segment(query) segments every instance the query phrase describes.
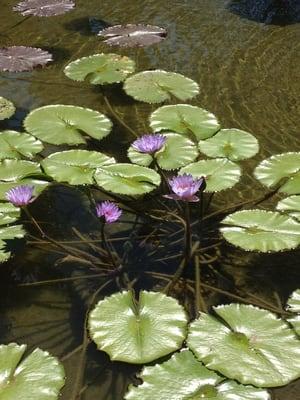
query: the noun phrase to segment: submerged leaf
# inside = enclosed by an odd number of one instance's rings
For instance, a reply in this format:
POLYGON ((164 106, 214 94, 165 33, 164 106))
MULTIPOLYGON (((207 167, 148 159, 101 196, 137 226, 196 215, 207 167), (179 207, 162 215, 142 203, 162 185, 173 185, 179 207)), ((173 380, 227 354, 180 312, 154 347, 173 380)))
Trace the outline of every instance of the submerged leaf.
POLYGON ((300 195, 295 195, 286 198, 278 202, 277 206, 277 210, 284 212, 300 221, 300 195))
POLYGON ((0 132, 0 159, 19 159, 23 157, 29 158, 33 158, 35 155, 43 150, 43 144, 38 140, 34 137, 28 134, 9 130, 0 132))
POLYGON ((141 291, 139 295, 139 300, 135 300, 131 291, 128 291, 115 294, 100 301, 89 315, 89 327, 90 335, 97 345, 98 349, 104 351, 109 354, 111 359, 132 363, 140 364, 149 362, 166 355, 180 348, 186 335, 187 317, 183 308, 176 300, 161 293, 153 292, 141 291))
POLYGON ((1 400, 15 400, 19 399, 26 400, 57 400, 59 397, 59 393, 64 384, 65 373, 62 364, 48 353, 37 348, 24 359, 24 355, 27 345, 18 345, 12 342, 8 345, 0 345, 0 396, 1 400))
POLYGON ((44 66, 49 62, 53 60, 50 53, 39 48, 20 46, 12 46, 5 48, 0 48, 0 71, 17 72, 28 71, 32 70, 35 66, 44 66))
POLYGON ((128 76, 126 75, 133 73, 135 69, 135 62, 127 57, 111 53, 107 54, 102 53, 100 54, 96 54, 91 56, 78 59, 72 62, 65 67, 64 72, 70 79, 77 81, 86 81, 92 84, 97 85, 97 84, 101 85, 121 82, 128 76))
POLYGON ((186 100, 192 98, 199 93, 199 88, 196 82, 180 74, 161 70, 155 70, 153 71, 144 71, 127 78, 124 84, 124 89, 127 94, 137 100, 149 103, 159 103, 169 99, 173 96, 181 100, 186 100))
POLYGON ((300 376, 300 341, 286 322, 269 312, 250 305, 232 304, 213 308, 218 318, 202 313, 198 319, 191 324, 187 344, 196 356, 200 360, 210 369, 216 370, 221 374, 245 384, 252 384, 259 387, 273 387, 285 385, 300 376))
POLYGON ((39 139, 48 143, 59 145, 64 144, 72 145, 75 144, 82 144, 86 143, 85 134, 95 139, 101 140, 110 133, 112 126, 111 121, 104 115, 97 111, 77 106, 67 105, 49 105, 32 110, 24 121, 24 126, 26 130, 39 139))
POLYGON ((249 386, 240 385, 233 381, 226 380, 212 371, 208 370, 205 366, 196 359, 191 351, 185 349, 178 353, 174 354, 167 362, 153 366, 145 367, 139 376, 143 380, 142 384, 136 387, 131 385, 128 392, 125 397, 126 400, 178 400, 197 399, 232 400, 271 400, 267 391, 249 386))
POLYGON ((19 3, 13 7, 13 10, 19 12, 24 16, 32 15, 42 17, 46 17, 60 15, 65 13, 71 10, 75 7, 75 2, 72 0, 24 0, 19 3))
POLYGON ((8 119, 9 118, 14 114, 16 110, 14 104, 10 101, 5 98, 0 96, 0 120, 8 119))
POLYGON ((139 25, 130 24, 125 25, 117 25, 109 27, 100 31, 97 35, 104 37, 105 41, 103 42, 109 45, 114 45, 124 47, 143 47, 158 43, 166 38, 168 32, 164 29, 156 26, 137 24, 139 25))

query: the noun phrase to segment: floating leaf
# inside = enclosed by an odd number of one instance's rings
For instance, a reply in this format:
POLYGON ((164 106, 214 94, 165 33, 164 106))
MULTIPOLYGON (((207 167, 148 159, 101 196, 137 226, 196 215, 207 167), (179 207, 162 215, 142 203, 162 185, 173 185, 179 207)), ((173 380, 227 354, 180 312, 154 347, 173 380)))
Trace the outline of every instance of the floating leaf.
POLYGON ((288 321, 293 327, 298 335, 300 336, 300 289, 297 289, 297 290, 293 292, 289 299, 288 298, 287 307, 288 311, 296 313, 295 314, 295 316, 287 319, 288 321))
POLYGON ((109 165, 115 163, 115 159, 99 152, 83 150, 69 150, 67 151, 53 153, 42 161, 41 164, 46 173, 58 182, 67 182, 74 185, 90 184, 94 184, 93 176, 97 167, 109 165))
POLYGON ((19 12, 24 16, 35 15, 33 16, 45 17, 61 15, 71 10, 75 7, 75 2, 72 0, 24 0, 19 3, 13 7, 13 10, 19 12))
POLYGON ((187 317, 184 310, 174 298, 165 295, 161 293, 153 292, 141 291, 139 295, 139 300, 135 300, 131 291, 118 293, 104 299, 99 302, 89 316, 89 327, 90 335, 97 345, 98 349, 107 352, 111 359, 132 363, 140 364, 149 362, 168 354, 180 348, 186 335, 187 317))
POLYGON ((267 391, 249 386, 240 385, 233 381, 224 380, 224 378, 209 370, 198 361, 195 358, 191 351, 187 350, 183 350, 179 353, 175 353, 167 362, 153 366, 145 367, 139 376, 144 382, 137 387, 131 385, 128 392, 125 397, 126 400, 164 400, 168 399, 173 400, 201 399, 228 400, 271 400, 267 391))
POLYGON ((112 26, 102 30, 98 34, 98 36, 102 36, 106 40, 103 42, 111 46, 132 47, 143 47, 158 43, 165 39, 167 35, 167 31, 164 29, 156 26, 137 24, 138 25, 130 24, 125 25, 118 25, 112 26))
POLYGON ((152 169, 127 163, 120 163, 104 167, 98 168, 94 176, 97 184, 105 190, 118 194, 137 196, 150 192, 160 185, 161 179, 159 174, 152 169))
POLYGON ((127 75, 133 73, 135 69, 135 65, 134 61, 127 57, 111 53, 107 54, 102 53, 100 54, 96 54, 88 57, 84 57, 74 61, 67 65, 64 70, 66 76, 75 81, 87 81, 92 84, 99 84, 101 85, 122 82, 127 76, 127 75))
MULTIPOLYGON (((159 166, 163 169, 167 170, 176 169, 186 165, 190 163, 195 160, 198 155, 198 151, 196 147, 193 142, 189 139, 178 134, 172 133, 163 134, 167 139, 165 144, 163 148, 155 153, 154 156, 159 166)), ((131 146, 128 151, 128 156, 132 162, 141 165, 145 166, 149 166, 153 160, 152 156, 146 153, 141 153, 136 150, 131 146)))
POLYGON ((200 360, 210 369, 216 370, 221 374, 245 384, 252 384, 259 387, 273 387, 285 385, 300 376, 300 343, 295 334, 289 327, 287 323, 268 311, 249 305, 232 304, 213 308, 219 318, 202 313, 198 319, 191 324, 187 342, 189 347, 196 356, 200 360))
POLYGON ((300 194, 300 152, 289 152, 276 155, 262 161, 256 168, 254 174, 257 179, 263 184, 268 187, 276 187, 277 185, 281 185, 279 191, 290 195, 295 194, 300 194))
POLYGON ((14 104, 10 101, 5 98, 0 96, 0 120, 8 119, 9 118, 14 114, 16 110, 14 104))
POLYGON ((153 112, 150 117, 150 125, 153 131, 157 132, 165 130, 169 130, 175 132, 188 135, 193 139, 200 140, 209 138, 219 130, 220 126, 215 116, 211 113, 201 108, 185 104, 162 106, 153 112))
POLYGON ((95 139, 100 140, 110 133, 112 126, 111 121, 104 115, 97 111, 72 105, 50 105, 35 109, 25 118, 24 125, 26 130, 39 139, 45 142, 58 145, 63 144, 73 145, 87 143, 83 135, 85 134, 95 139))
POLYGON ((277 206, 277 210, 282 211, 295 218, 299 220, 300 222, 300 195, 295 195, 286 198, 278 202, 277 206))
POLYGON ((190 79, 180 74, 172 72, 168 72, 161 70, 156 70, 152 71, 144 71, 127 78, 124 84, 124 89, 128 95, 132 96, 135 100, 143 101, 149 103, 159 103, 168 100, 173 96, 181 100, 186 100, 192 98, 199 93, 199 88, 197 83, 190 79))
POLYGON ((200 151, 210 157, 216 158, 219 157, 224 157, 234 161, 244 160, 253 156, 259 151, 259 145, 257 139, 251 134, 247 132, 237 129, 222 129, 214 136, 206 140, 199 142, 199 147, 200 151))
POLYGON ((62 364, 48 353, 37 348, 24 359, 24 356, 27 346, 11 343, 8 345, 1 345, 0 348, 0 396, 1 400, 15 400, 19 399, 26 400, 57 400, 59 397, 59 393, 64 384, 64 370, 62 364))
POLYGON ((209 160, 201 160, 182 168, 180 171, 181 174, 185 173, 192 174, 194 178, 199 178, 203 175, 206 179, 206 192, 215 192, 230 188, 234 186, 239 180, 241 175, 241 171, 239 166, 233 162, 222 158, 217 159, 209 160))
POLYGON ((279 251, 296 248, 300 243, 300 223, 289 217, 276 212, 259 210, 244 210, 228 215, 221 223, 225 225, 230 225, 220 229, 225 239, 232 244, 248 251, 257 251, 264 252, 279 251))
MULTIPOLYGON (((7 227, 0 226, 0 263, 1 263, 8 260, 11 255, 11 253, 6 249, 6 245, 5 241, 8 240, 15 239, 19 239, 25 236, 26 232, 24 230, 22 225, 16 225, 7 227)), ((0 399, 2 400, 1 389, 1 377, 0 380, 0 399)), ((1 361, 0 363, 0 378, 1 376, 1 361)), ((0 347, 0 358, 1 356, 1 345, 0 347)))
POLYGON ((20 209, 12 204, 10 203, 0 203, 0 226, 3 225, 9 224, 16 221, 19 218, 20 214, 20 209))
POLYGON ((7 130, 0 132, 0 159, 19 159, 23 157, 29 158, 33 158, 35 155, 43 150, 43 144, 32 136, 28 134, 16 132, 16 131, 7 130))
POLYGON ((39 48, 20 46, 12 46, 5 48, 0 48, 0 71, 17 72, 28 71, 32 70, 35 66, 44 66, 49 62, 53 60, 50 53, 39 48))

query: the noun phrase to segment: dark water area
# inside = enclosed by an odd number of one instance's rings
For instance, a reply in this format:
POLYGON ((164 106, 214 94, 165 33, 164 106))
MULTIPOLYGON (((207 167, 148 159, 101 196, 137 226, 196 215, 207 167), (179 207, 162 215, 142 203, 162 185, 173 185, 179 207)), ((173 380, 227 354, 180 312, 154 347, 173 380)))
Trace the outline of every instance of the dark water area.
MULTIPOLYGON (((288 0, 279 2, 243 0, 172 0, 165 2, 154 0, 101 0, 77 0, 75 11, 53 18, 23 17, 11 10, 16 0, 0 1, 0 46, 23 45, 43 48, 53 53, 54 62, 42 69, 24 73, 0 73, 0 95, 13 101, 17 108, 15 116, 8 121, 0 121, 0 129, 20 129, 24 117, 31 109, 48 104, 69 104, 92 108, 109 116, 115 125, 112 134, 100 143, 97 150, 116 155, 119 161, 126 161, 126 149, 134 137, 119 124, 104 101, 103 90, 84 83, 77 83, 66 78, 62 70, 70 61, 96 53, 111 52, 129 56, 136 61, 137 70, 158 68, 183 74, 199 82, 200 94, 191 103, 213 112, 218 118, 224 128, 238 128, 254 134, 260 142, 260 151, 254 158, 243 162, 244 178, 234 189, 216 196, 217 206, 227 206, 262 194, 262 188, 252 175, 253 168, 263 159, 277 153, 300 150, 299 124, 300 120, 300 8, 299 1, 288 0), (95 28, 124 23, 143 23, 161 26, 168 30, 168 38, 159 44, 142 49, 109 48, 93 32, 95 28)), ((27 343, 31 349, 38 346, 63 359, 68 377, 61 399, 69 400, 79 355, 77 348, 81 343, 86 301, 95 288, 101 284, 99 280, 37 286, 17 286, 25 283, 86 274, 85 266, 78 266, 70 259, 61 264, 58 255, 50 251, 50 247, 38 248, 32 243, 20 248, 14 258, 1 266, 0 337, 1 344, 10 342, 27 343)), ((275 305, 283 305, 292 291, 300 287, 300 251, 286 252, 270 256, 228 250, 225 246, 222 261, 223 273, 233 276, 232 282, 247 291, 263 296, 275 305)), ((74 188, 56 185, 31 206, 37 220, 42 221, 48 232, 57 239, 75 241, 73 228, 96 239, 100 237, 99 226, 88 197, 74 188)), ((137 367, 121 363, 111 363, 105 353, 97 352, 93 346, 89 349, 85 384, 82 396, 83 400, 122 400, 129 382, 134 382, 137 367)), ((124 95, 118 87, 104 90, 116 113, 138 133, 149 132, 148 118, 155 106, 136 102, 124 95)), ((300 380, 272 391, 273 400, 300 400, 300 380)), ((139 247, 133 258, 136 267, 152 262, 145 249, 139 247)), ((132 224, 118 223, 113 228, 112 235, 130 237, 132 224)), ((207 303, 211 305, 231 301, 224 296, 207 293, 207 303)), ((42 155, 55 151, 55 147, 49 145, 42 155)), ((228 283, 219 281, 226 288, 228 283)))

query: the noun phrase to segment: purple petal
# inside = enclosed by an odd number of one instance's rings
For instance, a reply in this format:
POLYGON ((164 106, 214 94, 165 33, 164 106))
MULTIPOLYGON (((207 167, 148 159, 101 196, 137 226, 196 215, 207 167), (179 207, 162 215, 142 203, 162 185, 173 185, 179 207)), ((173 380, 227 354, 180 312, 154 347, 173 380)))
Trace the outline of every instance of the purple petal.
POLYGON ((105 202, 98 203, 96 206, 96 213, 99 218, 104 218, 105 222, 108 223, 112 223, 116 221, 121 217, 122 211, 115 203, 108 201, 103 201, 105 202))
POLYGON ((15 206, 18 207, 26 206, 34 200, 33 196, 34 186, 25 185, 21 185, 13 188, 6 192, 5 196, 7 200, 15 206))
POLYGON ((164 145, 166 141, 166 137, 160 134, 147 134, 142 136, 136 140, 132 143, 132 147, 137 151, 141 153, 153 154, 154 153, 160 150, 164 145))

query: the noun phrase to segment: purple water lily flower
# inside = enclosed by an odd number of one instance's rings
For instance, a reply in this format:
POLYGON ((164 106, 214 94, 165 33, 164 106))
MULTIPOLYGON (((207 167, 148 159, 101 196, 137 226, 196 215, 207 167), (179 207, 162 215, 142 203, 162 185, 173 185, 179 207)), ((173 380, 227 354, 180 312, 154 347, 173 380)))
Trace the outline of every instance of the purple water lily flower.
POLYGON ((25 185, 21 185, 13 188, 6 192, 5 196, 7 200, 15 206, 17 207, 21 207, 26 206, 34 200, 33 194, 34 188, 34 186, 25 185))
POLYGON ((161 149, 164 145, 167 139, 164 135, 160 134, 145 134, 136 140, 132 143, 132 147, 139 152, 142 153, 152 154, 156 152, 161 149))
POLYGON ((102 202, 97 204, 96 207, 96 213, 99 218, 104 218, 105 223, 112 223, 116 221, 121 217, 122 211, 117 205, 112 202, 108 201, 104 201, 102 202))
POLYGON ((198 202, 199 198, 195 195, 199 190, 203 191, 206 186, 204 176, 198 179, 194 179, 192 175, 188 174, 184 174, 173 178, 168 181, 173 193, 164 196, 164 197, 175 200, 179 200, 191 202, 198 202))

